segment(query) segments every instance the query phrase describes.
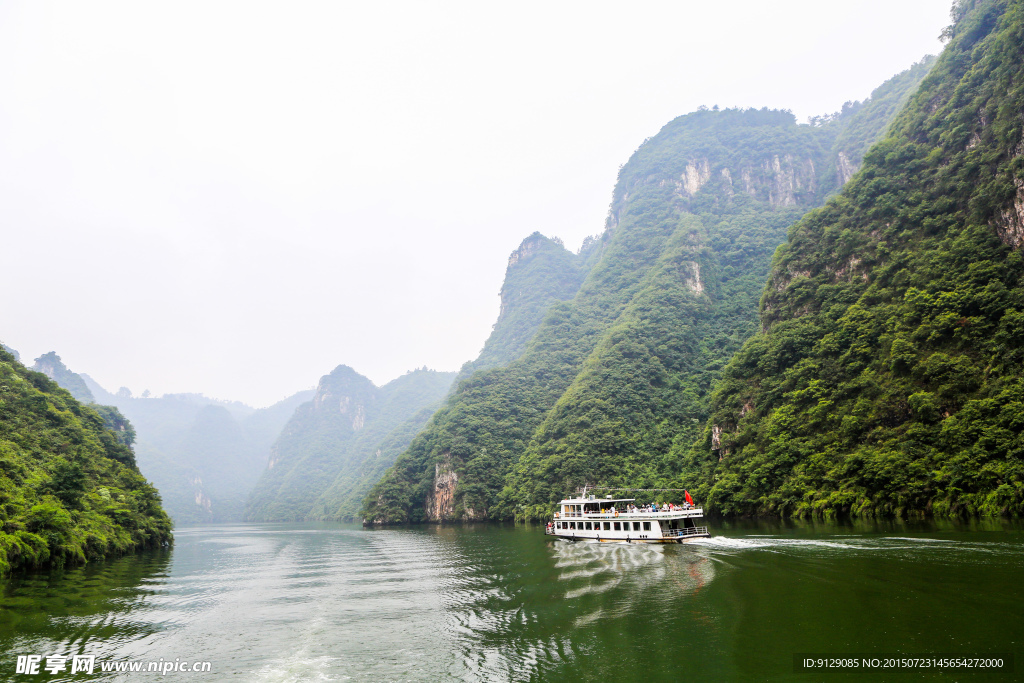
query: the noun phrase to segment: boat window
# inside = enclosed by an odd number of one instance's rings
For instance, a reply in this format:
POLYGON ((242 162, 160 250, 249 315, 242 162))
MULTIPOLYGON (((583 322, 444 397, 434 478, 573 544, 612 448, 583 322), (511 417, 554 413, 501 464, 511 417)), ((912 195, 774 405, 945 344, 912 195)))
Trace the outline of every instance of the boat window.
POLYGON ((649 522, 643 522, 643 528, 646 532, 647 531, 651 530, 651 523, 649 522))
POLYGON ((614 530, 621 530, 621 523, 619 522, 615 522, 614 525, 614 530))
POLYGON ((586 530, 592 530, 592 523, 590 522, 586 522, 586 530))
POLYGON ((611 530, 611 523, 609 522, 604 522, 603 525, 604 530, 611 530))
POLYGON ((633 530, 639 531, 641 527, 640 526, 640 522, 633 522, 633 530))
POLYGON ((571 529, 575 529, 575 522, 569 522, 569 528, 571 529))

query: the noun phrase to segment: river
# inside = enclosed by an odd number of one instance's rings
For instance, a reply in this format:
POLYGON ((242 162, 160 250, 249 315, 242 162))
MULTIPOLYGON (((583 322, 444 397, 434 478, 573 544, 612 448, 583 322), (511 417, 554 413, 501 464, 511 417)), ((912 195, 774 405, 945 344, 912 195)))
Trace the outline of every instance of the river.
POLYGON ((177 529, 175 548, 69 569, 5 580, 0 613, 0 680, 25 680, 384 681, 610 681, 1024 680, 1024 528, 1008 522, 831 523, 711 522, 712 539, 682 546, 575 544, 548 538, 535 526, 477 525, 366 530, 354 525, 227 525, 177 529), (922 670, 796 671, 793 655, 994 654, 1015 656, 1015 670, 922 670), (102 661, 210 662, 209 673, 134 673, 69 673, 15 675, 19 655, 87 655, 102 661))

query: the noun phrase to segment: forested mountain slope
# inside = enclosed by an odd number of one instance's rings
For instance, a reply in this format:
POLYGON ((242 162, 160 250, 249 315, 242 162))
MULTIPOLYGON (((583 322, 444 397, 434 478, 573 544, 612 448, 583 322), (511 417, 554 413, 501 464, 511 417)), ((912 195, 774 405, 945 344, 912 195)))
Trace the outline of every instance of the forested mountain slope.
POLYGON ((15 569, 48 565, 60 566, 168 544, 172 541, 170 520, 161 508, 159 495, 138 471, 130 445, 125 443, 124 432, 110 431, 98 411, 82 404, 44 375, 27 369, 5 350, 0 350, 0 520, 0 575, 15 569))
POLYGON ((322 377, 312 400, 298 407, 273 446, 269 463, 251 494, 246 511, 246 518, 251 521, 276 521, 322 519, 350 519, 373 482, 373 473, 382 470, 422 426, 448 391, 455 374, 421 369, 410 372, 379 388, 348 366, 341 365, 328 375, 322 377))
POLYGON ((761 303, 761 333, 749 340, 730 364, 712 404, 712 420, 697 446, 678 458, 688 481, 715 511, 738 514, 803 514, 1024 513, 1024 150, 1024 1, 981 0, 956 4, 950 42, 885 139, 870 150, 861 170, 838 196, 791 228, 788 244, 777 253, 761 303))
MULTIPOLYGON (((363 514, 370 523, 538 516, 562 495, 588 480, 632 486, 673 476, 668 453, 673 444, 692 443, 706 418, 710 389, 728 359, 757 328, 757 302, 775 249, 785 238, 787 226, 838 188, 860 162, 859 150, 885 131, 891 106, 851 105, 843 112, 812 125, 798 125, 788 112, 761 110, 700 111, 677 118, 641 146, 621 171, 601 249, 573 300, 553 305, 522 356, 509 364, 476 373, 462 383, 367 498, 363 514)), ((905 98, 930 67, 926 62, 889 82, 879 97, 891 104, 905 98)))

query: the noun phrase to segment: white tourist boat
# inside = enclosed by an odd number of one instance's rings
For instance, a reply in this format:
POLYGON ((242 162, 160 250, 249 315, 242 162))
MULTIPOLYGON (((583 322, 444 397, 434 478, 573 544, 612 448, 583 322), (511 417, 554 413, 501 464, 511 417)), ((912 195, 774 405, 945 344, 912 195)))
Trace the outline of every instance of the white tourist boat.
POLYGON ((687 503, 680 506, 659 506, 656 512, 646 506, 639 508, 633 507, 634 498, 607 498, 588 495, 585 487, 579 497, 569 498, 560 501, 558 510, 545 528, 546 534, 572 541, 591 540, 602 542, 645 543, 684 543, 697 539, 710 537, 707 527, 695 524, 703 518, 703 509, 687 503))

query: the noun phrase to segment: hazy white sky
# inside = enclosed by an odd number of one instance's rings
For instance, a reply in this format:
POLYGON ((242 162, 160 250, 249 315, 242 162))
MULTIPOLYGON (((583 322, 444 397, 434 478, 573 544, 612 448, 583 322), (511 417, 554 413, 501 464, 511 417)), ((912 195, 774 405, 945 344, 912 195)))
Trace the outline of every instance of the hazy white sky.
POLYGON ((643 140, 673 118, 703 105, 790 108, 800 118, 836 110, 941 46, 936 37, 947 22, 950 0, 582 2, 178 2, 0 2, 0 339, 21 352, 25 362, 54 349, 74 371, 88 373, 110 390, 193 391, 264 406, 313 383, 342 362, 381 384, 417 366, 454 370, 478 353, 498 312, 498 293, 509 253, 532 231, 559 236, 575 251, 584 237, 601 231, 618 168, 643 140))

